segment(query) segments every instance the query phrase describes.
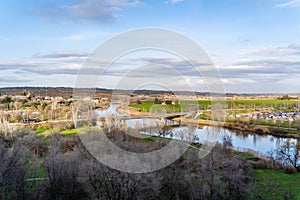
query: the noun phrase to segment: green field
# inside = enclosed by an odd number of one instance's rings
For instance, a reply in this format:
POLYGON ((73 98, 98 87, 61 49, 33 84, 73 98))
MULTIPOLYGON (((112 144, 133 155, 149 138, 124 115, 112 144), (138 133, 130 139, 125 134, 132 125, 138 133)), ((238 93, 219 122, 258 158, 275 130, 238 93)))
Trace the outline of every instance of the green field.
MULTIPOLYGON (((148 101, 142 101, 141 104, 131 104, 131 107, 139 109, 143 112, 149 112, 150 108, 152 111, 161 112, 187 112, 188 110, 188 106, 192 104, 199 105, 199 107, 203 109, 207 109, 211 105, 211 101, 209 100, 201 100, 197 101, 189 100, 183 100, 178 103, 174 105, 168 105, 154 104, 154 101, 146 100, 148 101)), ((226 103, 229 109, 231 107, 235 109, 241 108, 243 109, 247 109, 274 107, 278 107, 287 109, 293 107, 297 107, 299 103, 299 108, 300 106, 300 100, 279 100, 273 99, 275 100, 228 100, 226 103)))
POLYGON ((284 199, 283 194, 288 192, 286 191, 290 190, 291 191, 295 200, 300 200, 300 173, 292 174, 287 174, 284 172, 280 170, 275 170, 257 169, 254 174, 256 182, 256 189, 257 190, 253 191, 255 195, 260 194, 264 197, 260 199, 284 199))
POLYGON ((199 106, 200 107, 206 109, 210 104, 211 106, 211 101, 207 100, 196 101, 190 100, 182 100, 184 101, 180 101, 180 103, 176 103, 175 105, 167 105, 155 104, 154 101, 142 101, 141 104, 132 104, 131 107, 140 109, 143 112, 149 112, 151 108, 151 112, 155 111, 158 112, 187 112, 188 110, 188 106, 191 105, 197 105, 197 101, 199 106))

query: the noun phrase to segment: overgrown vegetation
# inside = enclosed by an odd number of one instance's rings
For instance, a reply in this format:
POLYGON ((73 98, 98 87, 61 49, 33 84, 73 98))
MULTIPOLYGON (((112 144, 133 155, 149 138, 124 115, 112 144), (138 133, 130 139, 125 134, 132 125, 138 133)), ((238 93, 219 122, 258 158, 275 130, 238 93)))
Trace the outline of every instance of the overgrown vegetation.
MULTIPOLYGON (((13 141, 3 140, 0 146, 0 164, 0 191, 1 199, 244 199, 249 196, 253 187, 252 168, 248 162, 239 156, 233 156, 230 151, 217 144, 207 157, 200 159, 195 147, 190 149, 178 160, 169 166, 156 172, 141 174, 132 174, 116 171, 100 163, 91 156, 82 145, 77 137, 63 137, 58 134, 52 134, 46 141, 35 133, 27 130, 19 130, 15 134, 13 141)), ((108 138, 123 149, 135 152, 145 152, 160 148, 170 142, 159 138, 145 139, 139 139, 129 136, 121 131, 114 130, 106 133, 108 138)))
MULTIPOLYGON (((151 173, 139 174, 132 174, 116 171, 98 162, 84 147, 77 136, 62 137, 62 135, 54 133, 48 136, 49 140, 44 140, 44 136, 39 136, 34 132, 27 129, 20 129, 14 133, 12 138, 3 137, 0 146, 0 199, 7 199, 297 199, 300 192, 298 184, 299 174, 286 174, 282 171, 277 171, 261 169, 256 169, 254 175, 252 166, 249 161, 258 161, 260 159, 245 153, 238 153, 231 151, 227 143, 216 145, 212 151, 204 158, 199 158, 198 145, 194 145, 179 159, 166 168, 151 173), (289 183, 293 183, 290 188, 289 183)), ((135 138, 120 130, 112 129, 106 132, 107 137, 122 149, 134 152, 147 152, 159 149, 170 141, 159 137, 135 138)), ((89 135, 93 135, 94 129, 89 129, 89 135)))

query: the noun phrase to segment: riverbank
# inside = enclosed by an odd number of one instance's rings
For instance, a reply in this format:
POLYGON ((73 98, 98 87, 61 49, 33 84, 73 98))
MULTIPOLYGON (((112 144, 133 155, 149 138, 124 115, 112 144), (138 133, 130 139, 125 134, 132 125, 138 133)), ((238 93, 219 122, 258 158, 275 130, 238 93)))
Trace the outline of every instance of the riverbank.
POLYGON ((291 138, 300 139, 300 134, 298 133, 289 133, 288 130, 275 128, 273 127, 261 125, 257 125, 249 124, 249 125, 238 122, 218 122, 209 120, 195 119, 191 119, 183 117, 179 117, 181 118, 174 118, 173 120, 181 123, 182 124, 188 124, 198 126, 209 126, 222 127, 231 130, 235 130, 251 132, 262 135, 270 135, 278 137, 284 137, 291 138))
POLYGON ((116 110, 118 113, 132 116, 137 116, 146 115, 150 113, 148 112, 142 112, 138 109, 132 107, 124 108, 120 107, 122 106, 118 106, 116 109, 116 110))
MULTIPOLYGON (((300 139, 300 132, 290 129, 283 128, 279 128, 272 126, 262 125, 250 123, 249 119, 244 121, 243 120, 238 118, 233 121, 218 122, 209 120, 201 119, 192 119, 184 117, 179 117, 171 119, 178 122, 182 124, 187 124, 195 126, 207 126, 222 127, 231 130, 236 130, 244 132, 249 132, 254 133, 260 135, 271 135, 277 137, 282 137, 289 138, 300 139)), ((124 110, 120 105, 117 109, 118 112, 124 114, 133 116, 137 116, 146 115, 150 113, 148 112, 141 112, 140 109, 132 107, 128 107, 124 110)))

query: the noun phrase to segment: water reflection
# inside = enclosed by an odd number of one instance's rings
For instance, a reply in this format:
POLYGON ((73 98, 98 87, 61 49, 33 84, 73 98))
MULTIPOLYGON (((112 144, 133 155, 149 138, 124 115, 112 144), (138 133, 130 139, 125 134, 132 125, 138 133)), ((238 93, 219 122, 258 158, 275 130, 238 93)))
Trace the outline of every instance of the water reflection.
MULTIPOLYGON (((234 131, 221 128, 211 127, 206 126, 202 127, 190 126, 180 126, 175 123, 166 121, 164 122, 159 119, 127 119, 129 120, 124 120, 125 126, 129 128, 136 128, 145 134, 161 136, 169 138, 173 138, 190 142, 198 142, 202 143, 207 142, 212 142, 216 141, 223 142, 223 138, 227 136, 231 137, 233 148, 240 150, 250 149, 264 155, 270 151, 278 148, 286 142, 288 141, 292 142, 297 143, 297 139, 291 139, 279 137, 268 135, 258 135, 254 133, 242 131, 234 131), (164 126, 170 124, 170 126, 164 126)), ((116 116, 123 116, 116 111, 118 104, 112 104, 109 109, 102 111, 97 111, 98 116, 103 117, 108 113, 111 114, 112 113, 116 116)))
MULTIPOLYGON (((279 148, 283 144, 288 141, 297 143, 297 139, 282 138, 269 135, 258 135, 254 133, 239 131, 233 131, 221 128, 211 127, 206 126, 202 127, 190 126, 181 126, 179 127, 171 127, 169 133, 162 135, 165 137, 174 138, 182 140, 185 140, 189 142, 212 142, 216 141, 223 142, 223 137, 227 136, 231 137, 233 148, 241 150, 246 149, 250 149, 264 155, 270 150, 279 148)), ((146 124, 148 123, 143 123, 143 119, 134 119, 130 120, 126 120, 127 127, 135 128, 134 124, 140 121, 140 123, 146 124)), ((155 135, 155 130, 151 132, 148 132, 148 134, 155 135)))

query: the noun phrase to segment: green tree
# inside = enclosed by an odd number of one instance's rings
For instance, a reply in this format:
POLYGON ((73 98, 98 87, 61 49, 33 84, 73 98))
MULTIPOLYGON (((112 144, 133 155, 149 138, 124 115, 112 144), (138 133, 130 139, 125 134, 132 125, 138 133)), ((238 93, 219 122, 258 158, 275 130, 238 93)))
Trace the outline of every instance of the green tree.
POLYGON ((157 104, 161 104, 163 102, 156 97, 154 103, 157 104))
POLYGON ((10 104, 12 101, 13 103, 12 98, 11 96, 6 96, 2 102, 3 103, 7 105, 7 109, 9 110, 10 108, 10 104))
POLYGON ((41 104, 41 108, 44 110, 47 105, 48 104, 44 102, 41 104))

